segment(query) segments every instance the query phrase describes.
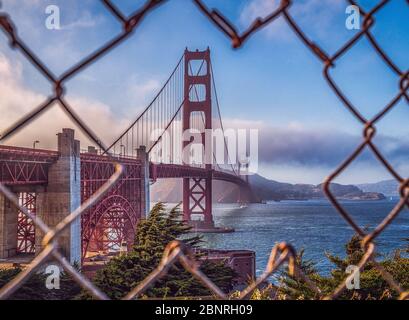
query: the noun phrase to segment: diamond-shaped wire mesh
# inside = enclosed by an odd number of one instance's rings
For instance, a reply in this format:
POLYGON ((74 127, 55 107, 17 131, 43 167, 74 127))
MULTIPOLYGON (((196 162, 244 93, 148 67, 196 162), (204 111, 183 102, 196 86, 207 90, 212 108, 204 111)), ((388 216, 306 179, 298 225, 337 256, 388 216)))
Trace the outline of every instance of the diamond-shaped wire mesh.
MULTIPOLYGON (((333 55, 329 55, 306 35, 291 15, 292 0, 283 0, 275 11, 263 18, 256 19, 247 30, 240 34, 232 23, 218 10, 210 10, 202 0, 192 0, 203 14, 230 39, 234 48, 239 48, 255 33, 268 24, 273 23, 278 17, 282 17, 299 38, 323 64, 323 74, 330 88, 345 106, 363 126, 363 141, 324 181, 323 188, 327 197, 339 213, 362 239, 362 243, 365 253, 358 265, 361 272, 368 262, 372 263, 392 288, 399 293, 399 299, 409 299, 409 292, 403 290, 393 278, 375 259, 376 248, 374 241, 395 218, 404 207, 409 205, 409 180, 399 175, 373 142, 376 132, 375 124, 385 117, 387 113, 403 100, 409 103, 409 71, 401 71, 380 46, 370 30, 375 24, 374 16, 388 4, 391 0, 382 0, 367 13, 354 0, 348 0, 345 4, 358 6, 363 19, 362 30, 346 43, 333 55), (379 161, 400 184, 400 200, 384 219, 372 232, 368 233, 358 226, 351 216, 340 204, 330 190, 330 183, 351 165, 364 149, 369 149, 379 161), (370 119, 365 118, 356 106, 352 104, 332 78, 331 72, 336 62, 360 40, 366 37, 373 48, 398 78, 398 93, 377 115, 370 119)), ((69 264, 58 250, 56 241, 61 234, 77 218, 106 194, 120 177, 124 167, 112 157, 106 147, 73 110, 64 97, 65 93, 64 86, 65 82, 102 57, 128 38, 138 26, 141 20, 159 5, 164 4, 166 0, 149 0, 132 15, 127 17, 109 0, 101 0, 113 17, 122 24, 122 32, 104 45, 64 72, 60 77, 56 77, 38 57, 30 50, 19 36, 11 18, 5 13, 0 11, 0 27, 8 37, 12 48, 21 51, 25 56, 53 86, 54 90, 47 100, 1 134, 0 141, 12 135, 52 105, 57 102, 89 138, 97 144, 115 164, 115 173, 92 197, 71 213, 53 229, 49 228, 39 217, 32 214, 25 208, 20 206, 17 198, 7 187, 0 183, 0 192, 35 224, 45 235, 42 241, 43 249, 19 275, 0 289, 0 299, 6 299, 19 289, 27 280, 50 257, 56 259, 78 284, 86 290, 96 299, 108 299, 107 295, 96 287, 85 277, 69 264)), ((200 271, 199 265, 190 250, 177 240, 168 244, 165 250, 160 265, 124 298, 132 299, 141 295, 161 277, 165 275, 172 264, 179 261, 185 269, 204 284, 216 297, 225 299, 230 297, 200 271)), ((345 290, 348 279, 353 278, 355 273, 348 276, 335 291, 325 297, 316 285, 302 273, 296 262, 296 252, 290 244, 281 243, 274 246, 264 273, 240 293, 239 299, 247 299, 255 289, 284 264, 287 264, 289 273, 304 280, 320 299, 335 299, 345 290)))

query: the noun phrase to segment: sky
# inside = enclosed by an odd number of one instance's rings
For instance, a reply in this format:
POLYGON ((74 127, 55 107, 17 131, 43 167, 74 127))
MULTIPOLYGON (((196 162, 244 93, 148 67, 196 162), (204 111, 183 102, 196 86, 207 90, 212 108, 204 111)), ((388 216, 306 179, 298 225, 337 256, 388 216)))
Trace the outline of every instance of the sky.
MULTIPOLYGON (((230 40, 205 18, 193 3, 187 0, 169 0, 147 15, 130 38, 101 59, 67 82, 66 98, 76 111, 107 144, 134 120, 160 89, 186 48, 203 50, 209 46, 223 119, 226 127, 259 128, 259 173, 268 178, 284 182, 318 184, 342 162, 359 144, 362 138, 362 126, 346 109, 331 90, 322 74, 323 65, 296 36, 283 19, 279 18, 248 39, 242 49, 232 49, 230 40)), ((2 0, 1 12, 7 12, 16 26, 19 36, 56 75, 60 75, 71 66, 121 32, 121 25, 98 0, 2 0), (51 4, 60 6, 61 30, 47 30, 45 8, 51 4)), ((332 73, 338 85, 365 116, 372 117, 398 93, 399 78, 390 70, 375 52, 367 40, 362 39, 338 61, 332 73)), ((7 37, 0 31, 0 132, 45 100, 50 93, 50 84, 19 52, 10 49, 7 37)), ((346 0, 297 0, 289 11, 309 37, 329 54, 333 53, 358 32, 345 28, 346 0)), ((404 0, 392 0, 377 15, 373 34, 400 69, 406 70, 409 63, 409 7, 404 0)), ((407 123, 409 113, 408 102, 402 100, 377 126, 375 142, 402 176, 408 176, 409 130, 407 123)), ((56 105, 5 143, 31 146, 33 140, 40 140, 41 148, 55 147, 55 134, 64 126, 76 127, 56 105)), ((205 5, 220 9, 240 30, 244 30, 255 18, 266 15, 278 6, 278 0, 207 0, 205 5)), ((372 182, 392 178, 369 152, 365 152, 351 167, 335 181, 342 183, 360 183, 372 182)), ((113 0, 123 13, 129 15, 142 5, 144 1, 134 0, 113 0)), ((365 9, 371 8, 377 1, 359 1, 365 9)))

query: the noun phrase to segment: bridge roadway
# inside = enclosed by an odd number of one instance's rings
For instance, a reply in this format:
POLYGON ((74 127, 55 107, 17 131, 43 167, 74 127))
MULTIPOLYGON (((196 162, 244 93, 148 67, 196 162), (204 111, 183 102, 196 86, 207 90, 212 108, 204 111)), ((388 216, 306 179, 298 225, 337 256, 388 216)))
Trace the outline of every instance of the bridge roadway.
MULTIPOLYGON (((8 146, 0 146, 0 182, 7 186, 42 185, 47 184, 48 180, 48 168, 59 159, 60 153, 56 151, 8 146)), ((200 167, 177 164, 154 163, 150 162, 149 169, 149 177, 153 180, 167 178, 209 178, 209 171, 200 167)), ((215 180, 227 181, 235 184, 245 186, 247 183, 238 176, 228 172, 216 170, 211 170, 211 177, 215 180)), ((80 159, 86 162, 104 163, 108 162, 113 163, 113 160, 105 156, 85 152, 80 154, 80 159)), ((140 166, 140 160, 136 158, 116 156, 115 160, 123 164, 134 166, 140 166)))

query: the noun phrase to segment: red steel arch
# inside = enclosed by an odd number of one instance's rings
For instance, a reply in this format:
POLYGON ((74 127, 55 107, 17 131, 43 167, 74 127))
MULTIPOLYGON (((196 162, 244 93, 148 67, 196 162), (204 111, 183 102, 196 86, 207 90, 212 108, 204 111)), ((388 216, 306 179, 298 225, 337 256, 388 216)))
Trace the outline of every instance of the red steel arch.
POLYGON ((106 252, 120 247, 124 241, 131 246, 133 241, 134 233, 139 216, 129 201, 121 195, 111 195, 106 197, 91 211, 87 217, 83 219, 82 224, 83 229, 82 238, 83 258, 89 250, 94 251, 102 251, 106 252))
MULTIPOLYGON (((119 159, 124 166, 124 172, 122 176, 105 196, 95 205, 86 211, 81 217, 82 247, 82 258, 84 259, 89 251, 101 251, 106 252, 114 248, 119 248, 124 241, 130 246, 132 245, 137 221, 143 216, 145 201, 141 185, 143 180, 141 162, 137 159, 119 159)), ((114 165, 108 157, 84 152, 81 156, 81 201, 84 202, 94 194, 110 177, 114 171, 114 165)))

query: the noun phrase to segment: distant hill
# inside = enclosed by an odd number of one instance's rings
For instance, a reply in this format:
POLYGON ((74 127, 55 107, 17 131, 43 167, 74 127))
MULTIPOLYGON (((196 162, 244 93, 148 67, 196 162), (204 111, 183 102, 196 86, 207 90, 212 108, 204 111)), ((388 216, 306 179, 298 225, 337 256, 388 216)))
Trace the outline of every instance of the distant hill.
MULTIPOLYGON (((322 190, 322 184, 317 185, 307 184, 292 184, 279 182, 267 179, 259 175, 255 174, 250 177, 249 181, 253 188, 254 192, 264 200, 303 200, 324 198, 325 196, 322 190)), ((332 183, 330 187, 331 191, 338 199, 351 200, 378 200, 386 198, 382 193, 374 192, 366 192, 353 185, 343 185, 335 183, 332 183)))
MULTIPOLYGON (((277 201, 284 200, 301 200, 318 199, 325 198, 322 189, 322 185, 302 184, 296 184, 284 183, 268 179, 256 174, 249 176, 249 181, 254 192, 260 200, 273 200, 277 201)), ((159 180, 152 185, 151 192, 151 197, 152 201, 159 201, 175 203, 182 201, 182 181, 179 179, 166 179, 164 180, 159 180)), ((338 199, 351 200, 378 200, 386 198, 382 193, 374 191, 365 191, 354 185, 344 185, 333 183, 331 186, 331 190, 338 199)), ((238 191, 237 187, 233 184, 221 181, 213 181, 213 198, 215 202, 224 203, 233 203, 238 201, 237 197, 238 191)))
POLYGON ((377 192, 385 194, 387 196, 399 196, 398 190, 399 186, 397 181, 392 179, 390 180, 384 180, 376 183, 372 183, 362 184, 357 185, 359 188, 366 192, 377 192))

